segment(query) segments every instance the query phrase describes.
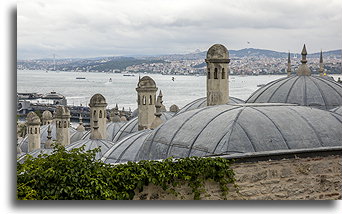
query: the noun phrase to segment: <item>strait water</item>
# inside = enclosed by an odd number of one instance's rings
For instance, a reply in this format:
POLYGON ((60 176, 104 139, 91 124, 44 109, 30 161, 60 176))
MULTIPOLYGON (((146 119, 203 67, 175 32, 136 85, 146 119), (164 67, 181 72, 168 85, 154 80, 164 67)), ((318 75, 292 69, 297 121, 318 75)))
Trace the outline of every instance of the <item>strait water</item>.
MULTIPOLYGON (((43 94, 54 91, 65 96, 69 105, 88 105, 90 99, 93 94, 100 93, 105 97, 108 104, 108 108, 113 108, 117 102, 121 110, 122 106, 126 109, 131 108, 133 110, 137 108, 136 100, 137 94, 135 89, 138 83, 139 75, 131 76, 123 76, 123 74, 94 73, 64 72, 57 72, 37 70, 17 70, 17 92, 32 92, 43 94), (76 79, 76 77, 84 77, 87 79, 76 79), (108 82, 111 77, 112 82, 108 82)), ((175 76, 155 74, 147 74, 156 81, 158 89, 162 90, 163 96, 163 103, 167 109, 173 104, 177 104, 180 108, 188 103, 198 98, 206 96, 206 76, 175 76), (174 81, 171 80, 174 76, 174 81)), ((257 89, 257 84, 265 84, 273 80, 283 77, 282 75, 261 75, 259 76, 230 76, 229 81, 229 89, 230 96, 236 97, 245 100, 257 89)), ((335 80, 342 75, 333 75, 335 80)), ((141 73, 141 78, 145 75, 141 73)))

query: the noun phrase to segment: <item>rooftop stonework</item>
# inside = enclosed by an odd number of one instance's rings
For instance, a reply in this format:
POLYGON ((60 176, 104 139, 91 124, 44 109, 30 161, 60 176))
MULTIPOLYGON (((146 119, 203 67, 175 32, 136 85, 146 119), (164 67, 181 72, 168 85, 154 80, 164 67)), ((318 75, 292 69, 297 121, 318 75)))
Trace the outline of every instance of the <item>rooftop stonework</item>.
POLYGON ((309 67, 308 67, 306 63, 307 63, 307 61, 306 57, 307 53, 305 43, 304 45, 301 53, 302 57, 301 62, 303 64, 299 65, 297 72, 297 75, 300 76, 309 76, 311 75, 311 71, 309 67))
POLYGON ((40 125, 41 121, 40 119, 35 112, 29 112, 27 115, 26 120, 28 125, 40 125))
POLYGON ((70 116, 70 109, 69 111, 68 107, 64 106, 59 106, 56 108, 55 117, 58 118, 69 118, 70 116))
POLYGON ((106 100, 103 95, 99 94, 96 94, 92 96, 90 100, 89 106, 92 107, 106 107, 107 105, 106 100))
POLYGON ((137 88, 138 90, 138 88, 142 89, 147 88, 156 88, 156 84, 154 80, 150 77, 149 76, 145 76, 141 78, 138 83, 137 88))
POLYGON ((45 110, 42 114, 42 119, 45 120, 52 120, 53 118, 53 116, 51 112, 47 110, 45 110))
POLYGON ((229 54, 227 48, 223 45, 219 44, 215 44, 209 48, 207 52, 207 56, 206 60, 212 62, 212 60, 222 60, 222 62, 229 62, 229 54))

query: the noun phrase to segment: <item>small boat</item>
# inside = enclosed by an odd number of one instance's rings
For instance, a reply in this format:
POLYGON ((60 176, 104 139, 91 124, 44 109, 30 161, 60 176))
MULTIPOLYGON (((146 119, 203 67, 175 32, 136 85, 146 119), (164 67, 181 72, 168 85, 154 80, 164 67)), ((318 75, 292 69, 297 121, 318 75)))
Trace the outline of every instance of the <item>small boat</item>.
POLYGON ((87 79, 84 77, 76 77, 76 79, 87 79))
POLYGON ((133 74, 123 74, 123 76, 136 76, 133 74))

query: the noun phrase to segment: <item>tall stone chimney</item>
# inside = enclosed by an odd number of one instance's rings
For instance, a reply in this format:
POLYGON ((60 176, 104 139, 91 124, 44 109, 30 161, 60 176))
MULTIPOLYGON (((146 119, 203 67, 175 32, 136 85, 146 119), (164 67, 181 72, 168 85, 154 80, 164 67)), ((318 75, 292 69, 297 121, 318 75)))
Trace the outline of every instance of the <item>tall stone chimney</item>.
POLYGON ((26 118, 27 124, 28 142, 28 152, 30 152, 39 149, 41 144, 40 137, 40 127, 41 121, 37 114, 33 112, 29 112, 26 118))
POLYGON ((90 125, 92 130, 94 127, 94 118, 97 118, 98 123, 97 121, 98 130, 102 137, 102 139, 106 139, 106 120, 107 122, 106 113, 106 108, 107 104, 105 99, 103 95, 99 94, 96 94, 91 97, 89 105, 90 107, 91 116, 90 114, 90 125))
POLYGON ((58 106, 56 110, 55 116, 56 126, 56 143, 61 145, 66 146, 70 144, 70 134, 69 130, 70 124, 70 110, 65 106, 58 106))

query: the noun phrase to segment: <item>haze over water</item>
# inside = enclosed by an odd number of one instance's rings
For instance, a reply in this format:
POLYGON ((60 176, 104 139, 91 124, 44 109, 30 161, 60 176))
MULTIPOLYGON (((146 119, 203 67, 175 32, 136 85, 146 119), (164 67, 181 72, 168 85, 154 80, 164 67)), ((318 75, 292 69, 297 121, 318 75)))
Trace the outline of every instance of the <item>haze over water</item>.
MULTIPOLYGON (((69 105, 88 105, 90 99, 93 94, 100 93, 105 97, 108 104, 108 108, 113 108, 117 102, 121 110, 123 106, 127 111, 129 107, 133 110, 137 108, 136 100, 137 94, 135 89, 138 83, 139 75, 131 76, 123 76, 123 74, 93 73, 65 72, 47 72, 40 70, 17 70, 17 92, 28 92, 44 94, 54 91, 65 96, 69 105), (76 79, 76 77, 84 77, 87 79, 76 79), (108 82, 111 77, 112 82, 108 82)), ((167 109, 173 104, 177 104, 180 108, 188 103, 196 99, 206 96, 206 76, 176 76, 156 74, 140 74, 141 76, 148 75, 154 79, 159 90, 162 90, 164 103, 167 109), (174 81, 171 80, 174 76, 174 81)), ((229 76, 229 89, 230 96, 236 97, 245 100, 257 89, 257 84, 265 84, 271 81, 286 76, 284 75, 262 75, 258 76, 229 76)), ((342 75, 332 75, 336 79, 342 75)))

